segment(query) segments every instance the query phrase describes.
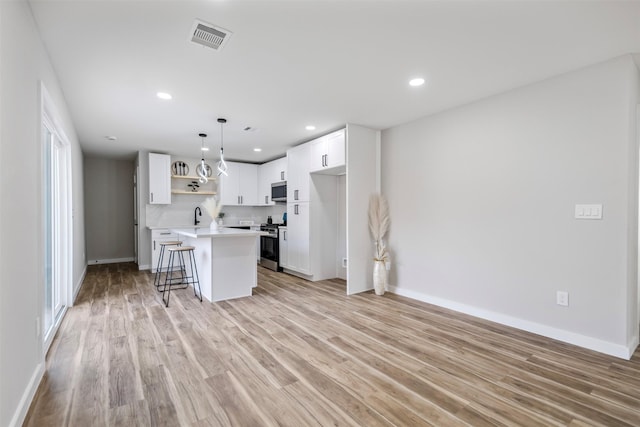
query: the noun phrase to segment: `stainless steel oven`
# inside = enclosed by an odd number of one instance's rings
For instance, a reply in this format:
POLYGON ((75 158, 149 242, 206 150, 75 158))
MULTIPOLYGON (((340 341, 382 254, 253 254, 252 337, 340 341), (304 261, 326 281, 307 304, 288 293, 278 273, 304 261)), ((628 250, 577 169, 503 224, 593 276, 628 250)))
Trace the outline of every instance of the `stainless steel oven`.
POLYGON ((274 224, 261 224, 260 230, 268 233, 269 234, 260 236, 260 251, 261 265, 274 271, 282 271, 282 270, 279 264, 279 243, 278 226, 274 224))

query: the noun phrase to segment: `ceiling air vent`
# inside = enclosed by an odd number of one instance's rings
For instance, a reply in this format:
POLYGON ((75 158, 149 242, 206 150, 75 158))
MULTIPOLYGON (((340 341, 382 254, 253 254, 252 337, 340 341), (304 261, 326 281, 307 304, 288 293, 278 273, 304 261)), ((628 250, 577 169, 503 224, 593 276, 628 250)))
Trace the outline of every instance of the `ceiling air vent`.
POLYGON ((217 50, 221 50, 224 46, 232 34, 231 32, 222 28, 214 26, 203 21, 196 20, 192 28, 190 36, 190 41, 197 44, 217 50))

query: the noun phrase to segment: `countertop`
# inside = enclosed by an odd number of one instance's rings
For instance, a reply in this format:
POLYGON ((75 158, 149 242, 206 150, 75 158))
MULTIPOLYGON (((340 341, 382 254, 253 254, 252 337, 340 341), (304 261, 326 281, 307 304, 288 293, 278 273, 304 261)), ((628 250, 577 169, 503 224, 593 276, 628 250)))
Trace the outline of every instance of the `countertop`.
MULTIPOLYGON (((151 230, 162 229, 201 229, 205 228, 208 229, 211 227, 208 225, 202 225, 194 226, 190 224, 184 224, 180 225, 171 225, 167 226, 153 225, 147 225, 146 228, 151 230)), ((224 224, 219 226, 219 228, 247 227, 255 227, 259 228, 261 224, 258 223, 254 224, 224 224)))
POLYGON ((173 228, 169 230, 178 234, 193 238, 215 238, 236 237, 253 236, 255 237, 268 234, 268 233, 259 231, 228 228, 221 228, 212 231, 209 227, 204 227, 199 228, 193 227, 173 228))
POLYGON ((196 226, 189 224, 184 224, 182 225, 172 225, 168 226, 152 225, 147 225, 146 228, 151 230, 162 229, 174 229, 181 228, 179 229, 188 228, 195 229, 195 228, 199 229, 204 228, 209 228, 209 225, 200 225, 196 226))

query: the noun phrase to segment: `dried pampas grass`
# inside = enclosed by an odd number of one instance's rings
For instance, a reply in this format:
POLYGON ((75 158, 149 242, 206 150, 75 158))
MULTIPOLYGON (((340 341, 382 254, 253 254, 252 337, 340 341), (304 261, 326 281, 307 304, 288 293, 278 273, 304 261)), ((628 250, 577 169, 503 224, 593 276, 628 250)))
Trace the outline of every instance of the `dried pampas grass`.
POLYGON ((389 210, 387 200, 380 194, 377 193, 370 196, 368 213, 369 221, 369 227, 376 246, 375 260, 387 261, 388 255, 385 244, 383 239, 388 231, 390 224, 389 210))
POLYGON ((216 197, 209 197, 202 202, 201 206, 214 221, 218 216, 223 206, 220 202, 219 204, 215 198, 216 197))

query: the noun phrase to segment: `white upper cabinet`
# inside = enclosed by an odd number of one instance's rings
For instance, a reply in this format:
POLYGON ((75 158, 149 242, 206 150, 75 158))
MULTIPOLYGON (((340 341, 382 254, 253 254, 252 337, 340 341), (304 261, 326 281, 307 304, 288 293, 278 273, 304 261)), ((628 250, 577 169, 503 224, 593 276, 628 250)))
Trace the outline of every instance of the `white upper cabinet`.
POLYGON ((273 165, 269 162, 258 166, 258 204, 264 206, 272 205, 276 203, 271 201, 271 184, 269 180, 272 174, 273 165))
POLYGON ((287 158, 284 157, 258 166, 258 205, 264 206, 276 204, 271 199, 271 183, 286 181, 287 158))
POLYGON ((341 130, 337 131, 330 134, 325 137, 327 142, 327 154, 325 160, 326 168, 345 166, 346 164, 346 150, 345 129, 341 130))
POLYGON ((310 169, 311 144, 305 143, 290 149, 287 152, 287 203, 302 201, 309 201, 310 187, 310 179, 309 175, 310 169))
POLYGON ((275 180, 274 182, 282 182, 287 180, 287 158, 286 156, 271 162, 274 164, 275 180))
POLYGON ((332 133, 319 138, 310 142, 311 146, 311 159, 310 172, 316 172, 320 171, 325 172, 334 171, 338 174, 344 171, 345 163, 345 130, 341 129, 332 133))
POLYGON ((220 175, 219 180, 219 184, 220 202, 226 206, 232 206, 247 205, 251 206, 258 205, 258 193, 257 189, 258 175, 258 166, 254 164, 231 162, 226 162, 228 167, 227 172, 228 176, 220 175))
POLYGON ((258 164, 239 163, 240 167, 240 181, 239 190, 240 200, 242 205, 258 205, 258 200, 257 182, 258 176, 258 164))
POLYGON ((171 204, 171 156, 163 154, 149 153, 149 204, 171 204))

